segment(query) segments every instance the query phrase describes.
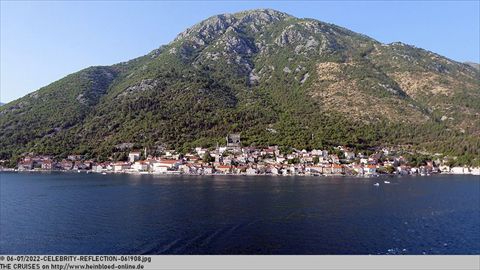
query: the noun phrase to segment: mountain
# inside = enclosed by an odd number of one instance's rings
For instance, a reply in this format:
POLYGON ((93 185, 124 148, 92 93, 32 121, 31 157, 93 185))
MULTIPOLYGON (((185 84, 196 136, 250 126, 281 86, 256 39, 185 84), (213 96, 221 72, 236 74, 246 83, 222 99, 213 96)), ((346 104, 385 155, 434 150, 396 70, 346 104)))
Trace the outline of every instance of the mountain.
POLYGON ((69 153, 78 153, 102 160, 130 146, 134 148, 147 147, 152 151, 166 147, 184 150, 196 146, 211 146, 223 141, 225 134, 241 131, 242 143, 248 145, 279 145, 285 147, 309 148, 326 147, 342 144, 361 149, 381 145, 403 145, 409 148, 458 156, 470 161, 480 154, 480 72, 472 66, 454 61, 434 53, 402 43, 383 44, 369 37, 335 25, 311 19, 300 19, 275 10, 261 9, 210 17, 179 34, 172 42, 135 59, 110 66, 90 67, 70 75, 0 108, 0 159, 16 158, 26 152, 32 152, 64 156, 69 153))
POLYGON ((479 63, 469 62, 465 62, 465 64, 466 64, 476 69, 476 70, 480 70, 480 65, 479 63))

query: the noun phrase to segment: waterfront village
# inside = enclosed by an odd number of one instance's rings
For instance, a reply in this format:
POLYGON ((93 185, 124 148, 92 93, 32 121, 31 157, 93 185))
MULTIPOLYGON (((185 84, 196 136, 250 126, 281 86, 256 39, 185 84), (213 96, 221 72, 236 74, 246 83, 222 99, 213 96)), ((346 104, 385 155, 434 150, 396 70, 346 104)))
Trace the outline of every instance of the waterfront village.
MULTIPOLYGON (((425 175, 440 173, 480 175, 480 167, 451 167, 447 165, 448 161, 439 157, 435 160, 425 160, 422 164, 412 165, 393 147, 379 147, 369 155, 360 152, 356 152, 347 147, 339 146, 332 151, 314 149, 310 151, 293 149, 289 154, 282 154, 278 146, 273 146, 260 148, 254 147, 241 147, 240 134, 229 134, 226 138, 226 146, 222 146, 211 149, 197 147, 187 154, 181 154, 173 150, 164 150, 160 156, 147 155, 147 149, 129 152, 127 161, 95 162, 91 160, 86 160, 80 155, 70 155, 66 158, 58 161, 49 156, 29 154, 23 157, 18 163, 16 169, 10 169, 16 171, 70 171, 104 173, 166 174, 211 175, 298 175, 323 176, 348 175, 353 176, 376 176, 384 174, 408 175, 412 174, 425 175)), ((8 169, 0 167, 0 171, 8 169)))

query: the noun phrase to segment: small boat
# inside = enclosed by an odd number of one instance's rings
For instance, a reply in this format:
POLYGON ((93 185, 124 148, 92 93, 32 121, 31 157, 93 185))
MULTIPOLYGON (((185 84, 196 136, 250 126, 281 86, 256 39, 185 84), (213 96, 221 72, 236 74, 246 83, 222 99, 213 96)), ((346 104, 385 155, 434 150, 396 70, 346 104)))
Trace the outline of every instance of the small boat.
POLYGON ((103 176, 104 175, 108 174, 106 172, 102 172, 103 176))
POLYGON ((379 186, 381 184, 378 183, 376 183, 372 185, 376 186, 379 186))
POLYGON ((390 184, 392 182, 388 181, 384 181, 385 184, 390 184))

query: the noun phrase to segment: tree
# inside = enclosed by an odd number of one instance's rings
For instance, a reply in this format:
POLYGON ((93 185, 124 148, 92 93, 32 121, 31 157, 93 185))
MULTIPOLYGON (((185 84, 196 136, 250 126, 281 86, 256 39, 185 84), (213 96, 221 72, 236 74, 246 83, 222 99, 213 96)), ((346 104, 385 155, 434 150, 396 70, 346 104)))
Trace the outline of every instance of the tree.
POLYGON ((386 173, 391 174, 395 172, 395 168, 392 166, 385 166, 385 169, 386 173))
POLYGON ((215 161, 214 157, 211 156, 209 151, 206 151, 202 158, 204 162, 209 163, 215 161))

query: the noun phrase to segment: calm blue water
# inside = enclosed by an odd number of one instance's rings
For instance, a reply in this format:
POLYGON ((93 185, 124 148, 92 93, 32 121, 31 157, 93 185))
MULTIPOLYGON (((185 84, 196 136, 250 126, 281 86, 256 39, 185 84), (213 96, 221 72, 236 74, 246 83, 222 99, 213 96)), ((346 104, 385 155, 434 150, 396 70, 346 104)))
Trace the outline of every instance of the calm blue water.
POLYGON ((480 180, 474 176, 443 176, 388 178, 393 184, 377 187, 372 185, 380 179, 298 177, 192 176, 109 175, 64 173, 0 173, 0 254, 425 254, 480 254, 480 180))

